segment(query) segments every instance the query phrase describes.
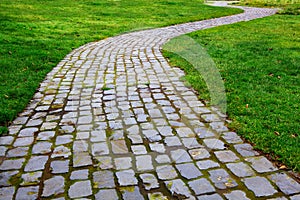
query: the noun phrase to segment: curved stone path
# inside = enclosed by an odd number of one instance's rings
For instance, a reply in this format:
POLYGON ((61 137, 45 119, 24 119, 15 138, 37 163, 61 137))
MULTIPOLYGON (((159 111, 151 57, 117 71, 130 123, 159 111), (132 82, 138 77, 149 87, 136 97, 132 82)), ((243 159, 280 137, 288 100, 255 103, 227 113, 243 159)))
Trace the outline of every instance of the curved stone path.
POLYGON ((68 55, 49 73, 26 109, 13 123, 9 128, 9 135, 1 137, 0 148, 0 187, 0 199, 130 199, 240 199, 300 199, 300 185, 283 171, 279 170, 263 156, 254 151, 250 145, 245 143, 233 132, 228 131, 221 117, 205 106, 197 99, 197 95, 179 79, 185 74, 179 69, 170 67, 160 51, 161 46, 171 38, 194 31, 231 23, 259 18, 274 14, 275 10, 256 8, 243 8, 245 12, 238 15, 125 34, 85 45, 75 50, 68 55))

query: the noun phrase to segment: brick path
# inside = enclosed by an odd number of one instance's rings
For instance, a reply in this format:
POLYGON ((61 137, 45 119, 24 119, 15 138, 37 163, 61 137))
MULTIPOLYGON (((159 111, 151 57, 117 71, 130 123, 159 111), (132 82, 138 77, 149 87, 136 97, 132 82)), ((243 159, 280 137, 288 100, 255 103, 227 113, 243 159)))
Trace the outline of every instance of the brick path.
POLYGON ((0 199, 68 199, 72 198, 101 199, 177 199, 276 199, 300 199, 300 185, 283 171, 279 170, 263 156, 254 151, 250 145, 245 143, 233 132, 229 132, 220 116, 202 104, 192 90, 186 87, 180 79, 184 74, 180 69, 170 67, 160 52, 161 46, 171 38, 194 31, 226 24, 263 17, 274 14, 274 10, 251 8, 245 8, 245 13, 238 15, 126 34, 82 46, 69 54, 48 75, 28 106, 9 128, 9 135, 1 137, 0 144, 0 199))

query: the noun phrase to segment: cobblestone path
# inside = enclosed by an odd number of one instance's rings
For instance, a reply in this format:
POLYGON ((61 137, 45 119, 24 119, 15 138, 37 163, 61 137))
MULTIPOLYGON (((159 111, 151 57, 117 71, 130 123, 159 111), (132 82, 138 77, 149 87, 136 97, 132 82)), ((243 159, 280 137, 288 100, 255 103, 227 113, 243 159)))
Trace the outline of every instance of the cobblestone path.
POLYGON ((283 171, 276 168, 272 163, 252 149, 251 145, 244 143, 236 133, 228 131, 223 119, 211 109, 204 106, 197 98, 196 94, 179 79, 185 74, 179 69, 170 67, 160 51, 161 46, 171 38, 193 31, 272 15, 275 11, 270 9, 245 8, 245 13, 232 16, 144 31, 130 33, 88 44, 75 50, 65 57, 47 76, 28 106, 13 123, 9 128, 9 134, 0 138, 0 199, 123 199, 133 200, 146 199, 255 199, 300 199, 300 184, 283 171))

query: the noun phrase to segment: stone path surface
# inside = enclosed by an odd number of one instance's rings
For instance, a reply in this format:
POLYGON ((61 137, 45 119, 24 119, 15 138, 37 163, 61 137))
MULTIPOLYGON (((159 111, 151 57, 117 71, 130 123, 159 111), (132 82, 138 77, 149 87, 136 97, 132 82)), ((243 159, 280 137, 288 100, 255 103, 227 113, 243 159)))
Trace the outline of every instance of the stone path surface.
POLYGON ((238 15, 125 34, 82 46, 69 54, 49 73, 30 103, 9 128, 9 134, 0 138, 0 199, 129 199, 217 199, 300 199, 300 184, 283 171, 276 168, 272 163, 252 149, 251 145, 244 143, 236 133, 230 132, 224 124, 224 120, 212 109, 204 106, 192 89, 186 87, 179 78, 185 74, 179 69, 170 67, 160 51, 161 46, 171 38, 194 31, 231 23, 259 18, 274 14, 274 9, 244 8, 245 12, 238 15))

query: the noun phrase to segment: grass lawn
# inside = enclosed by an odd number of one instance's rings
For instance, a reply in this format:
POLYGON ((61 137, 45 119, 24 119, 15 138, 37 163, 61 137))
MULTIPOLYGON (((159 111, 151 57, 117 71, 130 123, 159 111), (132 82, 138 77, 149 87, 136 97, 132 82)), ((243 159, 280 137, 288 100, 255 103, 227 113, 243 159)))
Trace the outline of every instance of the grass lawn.
MULTIPOLYGON (((228 125, 247 140, 255 144, 255 148, 261 150, 269 154, 275 159, 284 163, 289 167, 299 172, 300 168, 300 63, 300 15, 276 15, 270 17, 259 19, 253 21, 224 26, 192 33, 188 35, 205 48, 216 64, 224 80, 227 98, 228 113, 229 117, 233 122, 228 125)), ((169 57, 172 65, 179 66, 185 70, 187 74, 186 78, 199 92, 201 98, 209 101, 209 94, 200 74, 188 63, 176 55, 169 52, 164 52, 165 56, 169 57)))
POLYGON ((99 40, 126 32, 141 29, 165 26, 189 21, 193 21, 233 14, 241 12, 239 9, 231 9, 210 7, 202 4, 202 0, 192 0, 188 1, 180 0, 126 0, 122 1, 118 0, 54 0, 50 1, 26 0, 1 0, 0 7, 0 133, 6 132, 8 126, 18 113, 22 111, 47 73, 67 54, 73 49, 88 42, 99 40))

